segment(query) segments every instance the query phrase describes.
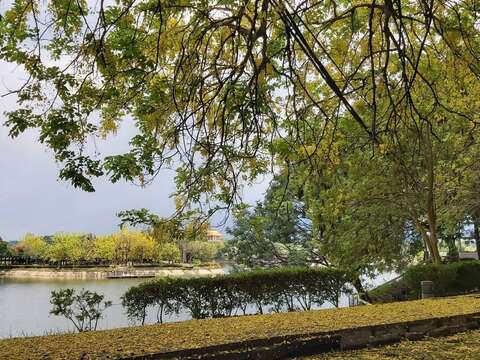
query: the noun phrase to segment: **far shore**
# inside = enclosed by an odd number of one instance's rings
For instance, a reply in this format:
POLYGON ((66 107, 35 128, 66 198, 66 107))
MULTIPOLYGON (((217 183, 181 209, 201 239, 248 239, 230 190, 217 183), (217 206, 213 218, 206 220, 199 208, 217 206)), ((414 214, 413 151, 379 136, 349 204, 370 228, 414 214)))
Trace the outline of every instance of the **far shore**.
POLYGON ((101 279, 132 278, 176 277, 217 276, 225 273, 224 269, 220 266, 200 266, 196 267, 190 266, 154 267, 126 267, 116 266, 118 267, 74 268, 70 268, 20 267, 0 269, 0 278, 35 279, 80 279, 84 280, 101 279))

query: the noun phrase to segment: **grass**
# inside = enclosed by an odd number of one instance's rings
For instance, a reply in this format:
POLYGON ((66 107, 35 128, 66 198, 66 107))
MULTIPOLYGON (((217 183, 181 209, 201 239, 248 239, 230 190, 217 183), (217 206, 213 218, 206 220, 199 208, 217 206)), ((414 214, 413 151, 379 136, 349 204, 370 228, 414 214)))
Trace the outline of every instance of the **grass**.
POLYGON ((273 336, 303 334, 344 329, 377 324, 384 324, 480 312, 480 300, 473 296, 456 297, 413 301, 366 306, 353 308, 333 309, 278 314, 249 316, 221 319, 210 319, 168 324, 126 328, 78 334, 70 334, 0 340, 0 359, 10 360, 27 359, 69 359, 118 357, 124 355, 136 355, 184 349, 192 349, 211 345, 231 343, 246 340, 268 338, 273 336))
POLYGON ((375 348, 352 351, 337 352, 302 358, 304 360, 321 360, 351 359, 366 360, 394 359, 407 360, 441 360, 480 359, 480 330, 476 330, 457 334, 451 336, 439 338, 429 338, 418 341, 404 341, 398 344, 375 348))

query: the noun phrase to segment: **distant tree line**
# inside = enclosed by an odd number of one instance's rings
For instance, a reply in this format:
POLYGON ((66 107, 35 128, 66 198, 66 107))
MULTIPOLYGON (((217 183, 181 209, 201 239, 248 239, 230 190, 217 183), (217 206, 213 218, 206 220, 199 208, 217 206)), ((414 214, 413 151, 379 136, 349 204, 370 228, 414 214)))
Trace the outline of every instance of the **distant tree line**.
POLYGON ((207 242, 205 238, 195 239, 183 242, 166 240, 160 241, 150 232, 143 232, 124 228, 114 234, 97 236, 92 234, 72 233, 57 233, 51 236, 41 236, 28 233, 13 246, 5 242, 0 242, 0 256, 13 256, 30 259, 33 261, 58 263, 65 262, 79 263, 84 262, 98 262, 118 264, 125 264, 131 262, 149 263, 160 262, 177 263, 187 260, 193 262, 203 262, 210 261, 216 258, 223 244, 219 243, 207 242))

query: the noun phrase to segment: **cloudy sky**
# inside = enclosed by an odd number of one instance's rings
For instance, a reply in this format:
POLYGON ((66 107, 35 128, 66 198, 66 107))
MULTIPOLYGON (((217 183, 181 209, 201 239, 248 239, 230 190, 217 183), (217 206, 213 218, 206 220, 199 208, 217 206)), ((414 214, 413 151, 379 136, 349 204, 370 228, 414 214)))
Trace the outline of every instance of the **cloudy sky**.
MULTIPOLYGON (((169 216, 174 208, 173 201, 168 197, 174 190, 173 173, 167 170, 159 175, 154 183, 146 188, 142 188, 124 182, 112 184, 104 179, 98 179, 95 183, 96 193, 85 193, 58 179, 59 167, 53 159, 52 153, 39 143, 35 131, 30 131, 13 140, 8 137, 8 129, 3 126, 5 119, 4 112, 15 108, 15 96, 0 97, 0 236, 6 240, 18 240, 24 233, 51 234, 59 231, 72 232, 89 232, 103 234, 115 231, 119 222, 115 214, 121 210, 145 207, 162 216, 169 216)), ((97 143, 98 150, 110 153, 123 152, 134 129, 132 124, 127 121, 122 125, 118 134, 104 142, 97 143)), ((9 64, 0 62, 0 94, 5 94, 8 88, 14 88, 25 79, 22 71, 9 64)), ((261 197, 266 187, 265 182, 250 189, 246 189, 244 195, 246 201, 253 202, 261 197)))
MULTIPOLYGON (((139 208, 147 208, 161 216, 169 216, 174 208, 173 200, 168 197, 174 191, 173 172, 167 170, 161 173, 153 184, 144 189, 124 182, 112 184, 104 179, 95 180, 96 193, 85 193, 58 179, 59 166, 55 163, 52 153, 37 141, 37 134, 32 130, 15 139, 8 138, 8 128, 3 126, 5 119, 4 113, 15 108, 16 104, 15 96, 1 97, 0 98, 0 236, 7 240, 18 240, 24 233, 50 234, 60 231, 77 232, 108 233, 116 230, 119 222, 115 214, 121 210, 139 208)), ((110 154, 123 153, 128 147, 128 142, 134 132, 133 123, 126 121, 121 126, 117 135, 104 141, 96 141, 97 151, 110 154)), ((0 61, 0 96, 6 93, 8 89, 15 89, 27 79, 21 68, 0 61)), ((254 186, 245 190, 243 194, 244 201, 252 203, 261 198, 268 184, 268 179, 254 186)), ((0 13, 4 12, 11 4, 12 0, 0 0, 0 13)), ((95 7, 99 0, 87 0, 89 5, 95 7)), ((218 223, 221 217, 212 222, 212 226, 218 223)))

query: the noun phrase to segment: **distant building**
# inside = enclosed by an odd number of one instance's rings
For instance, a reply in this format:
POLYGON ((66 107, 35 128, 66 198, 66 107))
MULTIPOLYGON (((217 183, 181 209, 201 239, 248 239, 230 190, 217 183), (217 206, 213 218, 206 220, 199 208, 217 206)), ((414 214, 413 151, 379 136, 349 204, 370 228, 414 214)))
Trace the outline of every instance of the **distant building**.
POLYGON ((216 230, 210 229, 208 230, 207 231, 207 239, 208 241, 217 242, 223 242, 224 240, 223 234, 216 230))

